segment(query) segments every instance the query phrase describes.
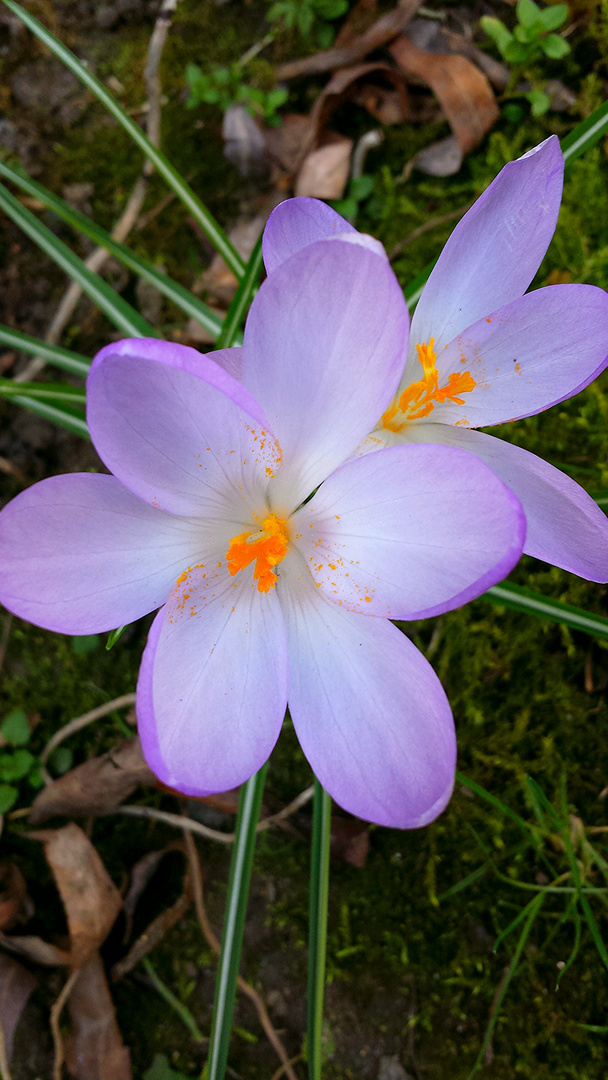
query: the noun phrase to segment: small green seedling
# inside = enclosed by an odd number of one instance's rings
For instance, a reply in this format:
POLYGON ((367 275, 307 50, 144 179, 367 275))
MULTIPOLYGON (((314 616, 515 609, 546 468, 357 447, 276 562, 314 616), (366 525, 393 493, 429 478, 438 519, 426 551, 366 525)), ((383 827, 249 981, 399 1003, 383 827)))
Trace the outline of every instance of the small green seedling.
POLYGON ((288 98, 288 91, 280 87, 274 87, 268 90, 253 86, 245 81, 243 64, 235 62, 227 66, 215 66, 208 72, 204 72, 196 64, 188 64, 185 75, 190 90, 186 105, 191 109, 202 103, 216 105, 224 111, 234 104, 241 104, 253 115, 272 125, 280 123, 278 111, 288 98))
MULTIPOLYGON (((516 7, 517 23, 512 33, 499 18, 488 16, 481 17, 480 24, 483 29, 494 42, 504 60, 519 69, 541 58, 560 59, 569 54, 571 50, 569 45, 563 37, 553 32, 563 25, 569 14, 568 4, 560 4, 542 9, 532 0, 519 0, 516 7)), ((550 106, 550 98, 542 88, 534 87, 524 95, 530 103, 532 114, 538 116, 543 115, 550 106)))
POLYGON ((371 194, 375 185, 375 178, 369 175, 361 175, 363 176, 353 177, 350 181, 344 198, 340 200, 334 200, 331 204, 336 211, 348 220, 352 222, 356 219, 361 203, 365 201, 371 194))
POLYGON ((270 22, 278 22, 288 29, 296 29, 304 40, 314 39, 321 48, 326 48, 332 44, 335 32, 331 22, 341 17, 348 9, 348 0, 274 0, 266 16, 270 22))
MULTIPOLYGON (((10 713, 0 725, 0 735, 3 741, 0 751, 0 815, 8 812, 14 805, 19 795, 18 782, 26 779, 30 787, 38 789, 44 784, 39 759, 26 748, 31 736, 31 728, 26 714, 18 709, 10 713)), ((61 774, 68 771, 72 764, 72 752, 68 748, 58 747, 50 757, 50 762, 55 771, 61 774)))

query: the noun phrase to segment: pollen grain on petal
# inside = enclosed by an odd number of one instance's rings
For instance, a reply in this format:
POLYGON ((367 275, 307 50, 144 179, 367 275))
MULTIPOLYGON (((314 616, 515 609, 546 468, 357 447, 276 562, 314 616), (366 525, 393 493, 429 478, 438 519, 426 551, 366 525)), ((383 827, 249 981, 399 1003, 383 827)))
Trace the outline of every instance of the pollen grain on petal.
POLYGON ((446 386, 440 387, 436 363, 437 357, 434 347, 435 339, 431 337, 428 343, 416 344, 417 356, 423 370, 423 378, 405 388, 384 413, 381 422, 383 427, 397 433, 403 430, 408 422, 425 418, 434 410, 436 404, 442 404, 447 401, 460 405, 466 403, 460 395, 468 393, 474 389, 477 384, 469 371, 450 373, 446 386))

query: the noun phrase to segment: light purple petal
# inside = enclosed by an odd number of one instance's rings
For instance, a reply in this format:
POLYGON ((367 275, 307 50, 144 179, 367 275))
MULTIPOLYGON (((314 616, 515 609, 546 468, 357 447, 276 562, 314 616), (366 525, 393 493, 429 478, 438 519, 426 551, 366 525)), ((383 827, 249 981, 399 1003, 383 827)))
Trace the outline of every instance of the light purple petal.
POLYGON ((538 457, 519 447, 481 432, 453 428, 438 424, 417 426, 417 435, 422 438, 465 448, 485 462, 520 499, 527 519, 527 530, 524 552, 590 580, 608 582, 608 519, 589 495, 569 477, 538 457))
POLYGON ((412 321, 412 343, 427 343, 432 336, 440 348, 477 320, 522 295, 530 285, 553 235, 560 205, 563 177, 563 158, 557 137, 552 136, 523 157, 508 163, 455 228, 427 282, 412 321))
POLYGON ((258 419, 263 419, 259 406, 239 383, 241 370, 241 347, 236 347, 204 353, 188 346, 155 338, 130 338, 111 343, 100 350, 94 358, 90 370, 94 371, 109 357, 124 356, 150 360, 190 373, 202 379, 231 398, 246 411, 258 419))
POLYGON ((356 231, 353 225, 322 201, 306 197, 298 197, 283 201, 272 211, 265 228, 263 238, 263 255, 267 274, 271 273, 282 263, 294 254, 312 243, 356 231))
POLYGON ((535 414, 574 395, 590 383, 608 365, 608 294, 601 289, 583 284, 551 286, 534 291, 482 319, 462 333, 437 356, 437 368, 440 386, 446 385, 451 372, 470 372, 477 385, 461 397, 462 405, 447 402, 436 406, 428 419, 432 421, 474 427, 488 426, 535 414))
POLYGON ((89 376, 87 391, 87 417, 95 447, 108 468, 141 499, 172 513, 249 522, 252 512, 267 512, 264 494, 269 477, 278 466, 279 452, 276 442, 262 426, 219 389, 187 371, 132 356, 107 356, 89 376))
POLYGON ((395 619, 417 619, 452 609, 476 597, 508 574, 520 557, 525 535, 525 519, 519 502, 498 478, 471 454, 446 447, 409 444, 372 453, 346 464, 329 477, 313 498, 293 516, 292 527, 295 542, 316 581, 328 598, 352 611, 395 619))
POLYGON ((110 475, 72 474, 48 478, 22 492, 0 513, 0 601, 16 615, 53 631, 72 634, 87 634, 108 630, 139 618, 163 604, 185 566, 198 561, 201 553, 200 539, 191 521, 164 513, 139 500, 110 475))
POLYGON ((292 562, 281 575, 278 589, 288 625, 290 670, 289 708, 300 743, 317 778, 340 806, 366 820, 393 827, 416 828, 431 822, 446 806, 453 788, 456 748, 452 716, 447 698, 432 668, 405 635, 386 620, 370 618, 350 612, 325 600, 301 562, 302 571, 292 562))
POLYGON ((360 245, 335 240, 312 244, 284 263, 267 278, 253 302, 245 330, 243 353, 243 381, 260 403, 283 450, 283 466, 270 488, 271 504, 284 515, 292 511, 324 478, 352 452, 374 425, 393 396, 402 369, 407 341, 407 311, 401 290, 387 260, 360 245))
POLYGON ((233 580, 223 571, 203 577, 204 569, 195 567, 178 586, 153 625, 143 658, 137 692, 138 725, 145 758, 156 775, 165 783, 190 795, 204 795, 233 788, 248 779, 267 759, 279 735, 286 708, 287 690, 287 652, 285 624, 275 590, 263 595, 242 574, 233 580))

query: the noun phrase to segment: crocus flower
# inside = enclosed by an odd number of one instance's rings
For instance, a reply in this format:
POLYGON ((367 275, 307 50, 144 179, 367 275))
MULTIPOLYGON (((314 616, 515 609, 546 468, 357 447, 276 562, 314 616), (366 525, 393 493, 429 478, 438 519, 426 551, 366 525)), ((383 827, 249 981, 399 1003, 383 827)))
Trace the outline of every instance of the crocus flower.
POLYGON ((400 446, 346 461, 393 400, 407 347, 407 311, 397 280, 372 240, 322 240, 289 257, 262 285, 248 316, 243 347, 204 356, 192 349, 151 339, 132 339, 109 345, 95 358, 88 381, 88 423, 97 452, 112 474, 74 474, 46 479, 18 495, 0 514, 0 600, 15 614, 55 631, 79 635, 108 630, 162 607, 152 624, 138 682, 137 713, 144 754, 159 778, 186 793, 201 795, 232 788, 251 776, 266 760, 279 734, 287 703, 303 749, 316 775, 341 806, 371 821, 402 827, 423 826, 444 808, 452 790, 455 762, 454 724, 445 694, 430 665, 390 619, 412 619, 442 612, 478 595, 509 572, 521 553, 525 526, 519 502, 482 462, 458 447, 400 446), (243 383, 230 373, 242 369, 243 383))
MULTIPOLYGON (((553 285, 523 295, 534 277, 552 237, 557 220, 563 181, 563 159, 557 137, 553 136, 518 160, 508 163, 455 228, 429 278, 413 315, 409 351, 395 396, 358 452, 404 443, 436 443, 467 449, 489 465, 520 499, 528 521, 524 552, 594 581, 608 581, 608 520, 592 499, 564 473, 524 449, 474 429, 503 423, 538 413, 580 392, 603 370, 608 362, 608 297, 603 290, 584 284, 553 285)), ((264 255, 268 272, 273 273, 285 258, 323 237, 355 234, 352 226, 324 204, 312 199, 293 199, 278 205, 270 219, 264 236, 264 255)))

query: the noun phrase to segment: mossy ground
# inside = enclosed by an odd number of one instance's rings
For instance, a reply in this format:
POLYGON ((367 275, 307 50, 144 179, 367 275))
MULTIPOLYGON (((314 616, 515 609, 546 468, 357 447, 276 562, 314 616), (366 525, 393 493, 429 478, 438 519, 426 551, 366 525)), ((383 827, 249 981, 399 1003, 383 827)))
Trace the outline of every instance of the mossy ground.
MULTIPOLYGON (((431 827, 412 834, 372 828, 370 854, 363 869, 335 862, 331 881, 327 1008, 328 1045, 327 1080, 377 1076, 379 1055, 397 1053, 412 1073, 438 1080, 465 1080, 474 1064, 520 931, 516 929, 493 954, 492 944, 532 895, 518 885, 544 883, 545 863, 514 822, 459 783, 448 810, 431 827), (466 888, 441 897, 486 863, 488 868, 466 888)), ((404 628, 431 658, 451 700, 458 728, 460 770, 530 822, 534 819, 524 778, 531 774, 557 807, 565 783, 568 809, 588 826, 607 825, 603 790, 608 783, 607 646, 591 638, 479 601, 459 611, 404 628)), ((607 974, 587 928, 576 960, 556 992, 558 965, 568 959, 576 934, 572 917, 559 924, 566 900, 549 896, 533 927, 499 1015, 488 1060, 479 1074, 491 1080, 599 1080, 606 1075, 607 974)), ((186 62, 228 62, 261 36, 261 7, 244 5, 237 25, 231 8, 183 1, 163 60, 165 150, 223 224, 237 215, 244 194, 242 181, 222 157, 218 114, 209 109, 187 112, 180 92, 186 62)), ((565 132, 571 118, 550 114, 541 121, 501 122, 455 178, 443 181, 414 174, 405 184, 397 179, 406 160, 445 129, 388 129, 383 148, 368 160, 377 185, 357 224, 374 232, 390 250, 417 226, 472 201, 504 163, 551 132, 565 132)), ((108 654, 101 646, 85 656, 75 654, 71 642, 15 621, 11 631, 0 693, 0 713, 19 707, 42 717, 31 746, 38 751, 58 725, 134 687, 146 627, 135 628, 108 654)), ((291 1053, 301 1048, 306 961, 309 849, 305 840, 279 832, 264 835, 259 844, 243 970, 266 991, 280 989, 290 1006, 282 1023, 291 1053)), ((608 176, 602 146, 569 167, 557 233, 535 283, 582 280, 608 289, 608 176)), ((608 488, 608 378, 606 374, 581 394, 547 412, 496 432, 562 467, 591 492, 608 488)), ((102 225, 111 226, 141 166, 125 136, 94 105, 72 129, 61 133, 42 179, 56 190, 75 180, 94 182, 93 212, 102 225)), ((194 1076, 205 1057, 154 991, 129 979, 115 990, 120 1024, 140 1078, 156 1052, 166 1053, 174 1066, 194 1076)), ((209 952, 191 916, 172 931, 152 956, 158 971, 208 1031, 212 978, 209 952)), ((206 253, 174 203, 147 232, 131 236, 134 246, 189 286, 207 261, 206 253)), ((117 882, 144 851, 161 846, 173 835, 162 825, 115 818, 95 821, 92 837, 117 882)), ((5 824, 4 853, 18 859, 38 907, 34 932, 58 933, 63 927, 61 910, 37 846, 5 824)), ((149 24, 125 26, 111 50, 102 38, 93 50, 100 74, 112 74, 124 84, 127 106, 141 101, 141 79, 149 24)), ((606 613, 607 590, 524 557, 511 579, 591 611, 606 613)), ((248 1006, 239 1004, 231 1062, 239 1076, 256 1080, 277 1067, 248 1006)), ((268 770, 268 799, 285 803, 310 782, 310 774, 288 724, 268 770)), ((402 251, 394 266, 404 286, 436 255, 453 224, 439 224, 402 251)), ((77 762, 100 752, 125 734, 124 721, 116 715, 72 739, 77 762)), ((219 928, 226 879, 227 853, 203 848, 210 913, 219 928)), ((138 915, 136 930, 177 896, 182 868, 176 855, 138 915)), ((583 112, 596 104, 603 86, 580 51, 568 64, 583 112)), ((67 342, 86 351, 98 344, 106 329, 101 318, 75 329, 67 342)), ((557 875, 569 869, 558 841, 547 842, 545 853, 557 875)), ((592 902, 601 932, 606 932, 605 899, 592 902)), ((165 194, 161 182, 152 180, 148 205, 153 206, 165 194)), ((166 304, 162 322, 169 333, 178 315, 166 304)), ((146 800, 173 810, 173 802, 156 793, 146 800)), ((593 8, 596 37, 605 33, 593 8)), ((112 937, 109 959, 121 948, 112 937)))

